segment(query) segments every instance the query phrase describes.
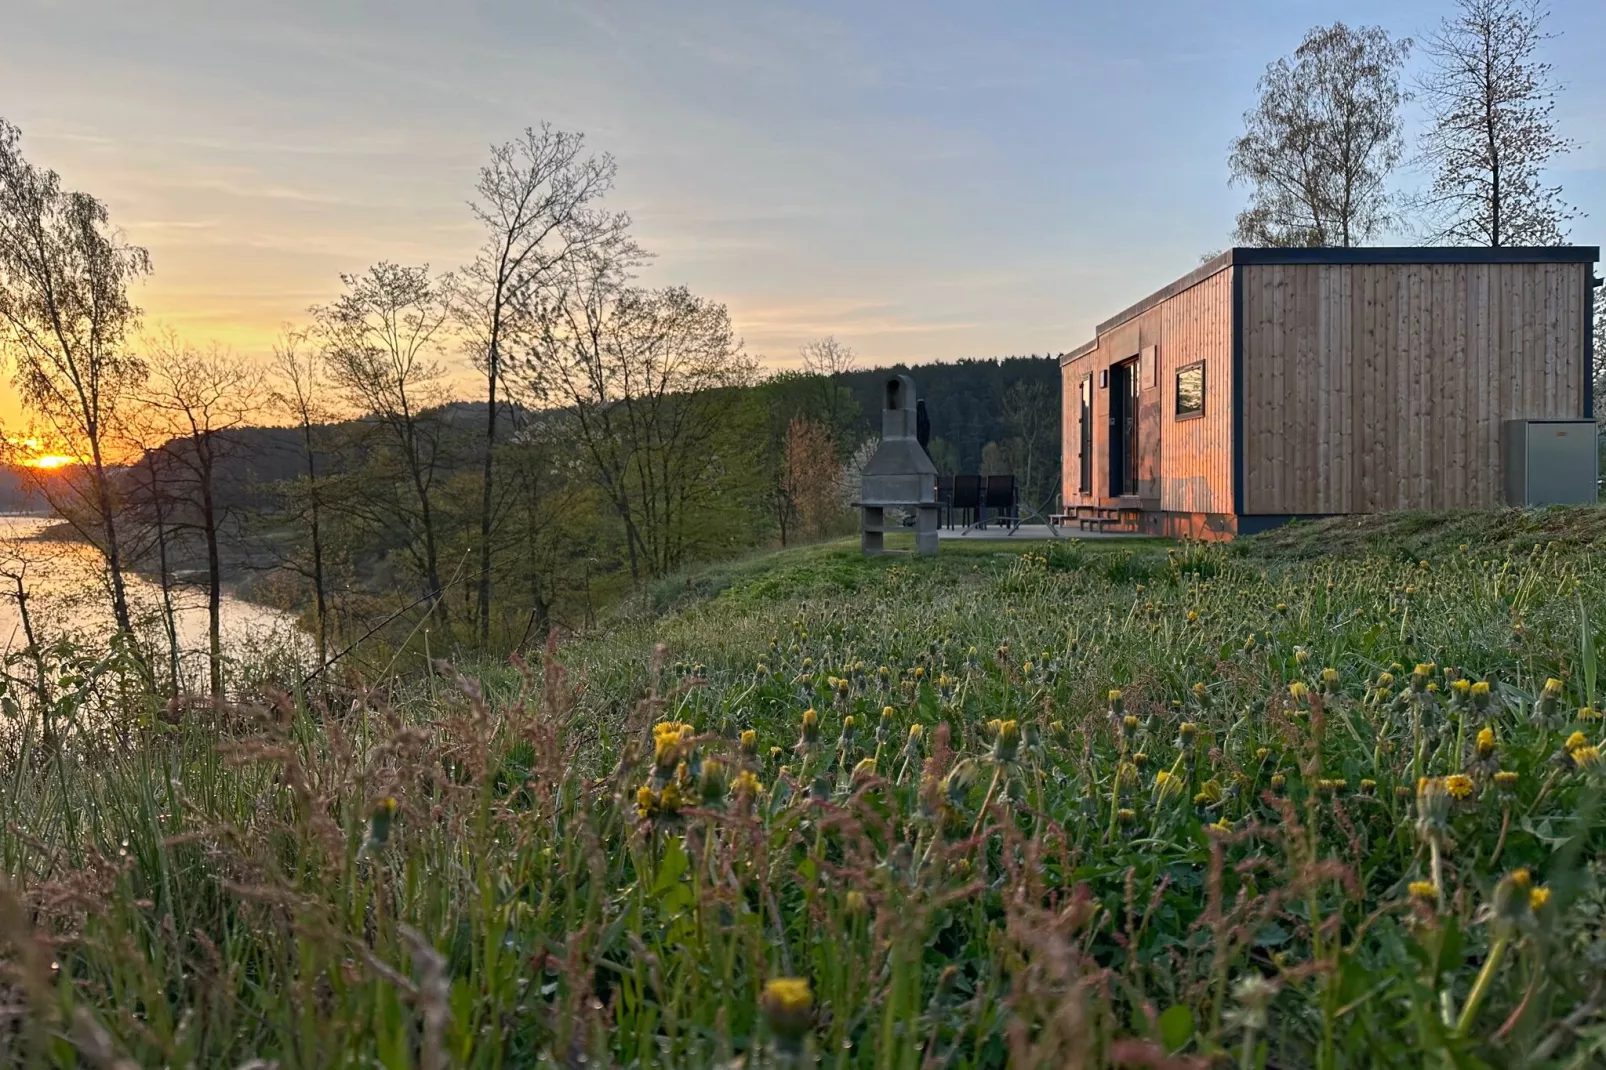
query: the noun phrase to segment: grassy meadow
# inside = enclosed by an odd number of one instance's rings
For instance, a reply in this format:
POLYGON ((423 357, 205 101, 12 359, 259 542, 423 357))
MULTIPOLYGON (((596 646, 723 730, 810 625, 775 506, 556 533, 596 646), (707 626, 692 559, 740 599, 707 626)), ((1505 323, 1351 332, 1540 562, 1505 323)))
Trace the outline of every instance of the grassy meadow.
POLYGON ((456 666, 229 706, 176 705, 93 730, 60 714, 47 741, 15 683, 4 699, 17 725, 0 797, 5 1007, 0 1064, 31 1067, 473 1067, 576 1066, 1149 1067, 1592 1066, 1606 1059, 1606 889, 1602 872, 1600 623, 1606 620, 1606 567, 1594 544, 1602 514, 1589 511, 1324 524, 1224 547, 1128 542, 944 546, 940 557, 862 559, 850 543, 781 551, 686 575, 645 590, 601 629, 527 666, 456 666))

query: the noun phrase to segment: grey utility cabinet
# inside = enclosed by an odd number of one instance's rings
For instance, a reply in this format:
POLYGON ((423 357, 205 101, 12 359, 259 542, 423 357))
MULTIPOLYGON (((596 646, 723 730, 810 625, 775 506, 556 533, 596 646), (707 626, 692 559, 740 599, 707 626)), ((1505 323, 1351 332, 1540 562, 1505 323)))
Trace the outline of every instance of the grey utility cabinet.
POLYGON ((1507 505, 1519 507, 1572 504, 1594 504, 1598 497, 1599 465, 1597 427, 1593 420, 1508 420, 1503 423, 1503 473, 1507 505))

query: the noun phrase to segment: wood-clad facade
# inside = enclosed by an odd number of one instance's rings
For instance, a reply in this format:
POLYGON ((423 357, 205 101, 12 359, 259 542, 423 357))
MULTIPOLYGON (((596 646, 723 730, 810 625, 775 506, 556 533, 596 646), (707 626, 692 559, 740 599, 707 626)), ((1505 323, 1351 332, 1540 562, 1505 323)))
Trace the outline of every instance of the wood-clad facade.
POLYGON ((1224 538, 1292 518, 1410 508, 1495 507, 1502 502, 1501 427, 1507 419, 1590 418, 1591 319, 1598 248, 1533 249, 1233 249, 1099 326, 1093 341, 1061 357, 1064 406, 1063 498, 1068 512, 1080 506, 1141 510, 1141 531, 1224 538))

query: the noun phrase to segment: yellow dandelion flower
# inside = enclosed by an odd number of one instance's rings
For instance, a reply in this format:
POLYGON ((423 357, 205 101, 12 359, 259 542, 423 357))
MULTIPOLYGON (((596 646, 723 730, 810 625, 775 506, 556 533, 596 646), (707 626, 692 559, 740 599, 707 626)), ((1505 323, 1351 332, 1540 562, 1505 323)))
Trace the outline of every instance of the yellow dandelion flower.
POLYGON ((1297 701, 1304 701, 1308 696, 1308 687, 1301 681, 1294 681, 1288 685, 1288 690, 1291 696, 1297 701))
POLYGON ((1570 750, 1570 755, 1576 767, 1581 769, 1595 765, 1600 759, 1599 747, 1587 745, 1570 750))
POLYGON ((763 790, 763 786, 754 773, 745 769, 732 779, 730 787, 731 794, 739 799, 749 799, 757 797, 763 790))
POLYGON ((845 898, 845 910, 848 915, 856 917, 864 915, 868 910, 868 900, 862 891, 855 889, 847 892, 845 898))
POLYGON ((1408 886, 1408 893, 1411 898, 1424 903, 1433 903, 1437 901, 1437 889, 1431 881, 1418 880, 1410 882, 1408 886))
POLYGON ((876 758, 867 756, 859 761, 852 772, 852 779, 857 780, 872 777, 876 774, 876 758))
POLYGON ((1538 886, 1531 889, 1529 893, 1529 903, 1530 909, 1536 912, 1542 909, 1550 902, 1551 892, 1547 886, 1538 886))
POLYGON ((743 754, 750 757, 757 755, 757 732, 751 728, 742 732, 740 738, 740 749, 743 754))
POLYGON ((1473 791, 1473 782, 1470 777, 1462 774, 1452 774, 1444 778, 1445 789, 1454 799, 1463 800, 1470 797, 1473 791))
POLYGON ((1525 868, 1520 868, 1510 873, 1508 878, 1515 887, 1525 890, 1530 889, 1532 882, 1532 877, 1530 871, 1525 868))
POLYGON ((1486 681, 1478 681, 1471 684, 1471 692, 1474 698, 1485 698, 1489 696, 1490 692, 1490 684, 1486 681))
POLYGON ((811 1023, 813 999, 809 981, 801 978, 776 978, 766 982, 759 999, 759 1004, 767 1023, 779 1043, 791 1053, 800 1053, 802 1039, 807 1033, 811 1023))
POLYGON ((636 810, 639 818, 644 820, 650 818, 656 810, 657 802, 657 796, 648 785, 642 785, 638 790, 636 800, 636 810))
POLYGON ((1496 785, 1500 790, 1507 791, 1514 790, 1519 780, 1518 772, 1501 770, 1496 772, 1493 778, 1496 785))
POLYGON ((1553 677, 1547 679, 1543 688, 1543 694, 1550 699, 1559 698, 1563 689, 1563 683, 1558 679, 1553 677))
POLYGON ((1575 731, 1567 737, 1563 747, 1569 752, 1576 750, 1589 744, 1588 737, 1581 731, 1575 731))
POLYGON ((1495 737, 1491 728, 1485 727, 1479 730, 1476 739, 1476 750, 1479 757, 1485 759, 1492 755, 1495 745, 1495 737))

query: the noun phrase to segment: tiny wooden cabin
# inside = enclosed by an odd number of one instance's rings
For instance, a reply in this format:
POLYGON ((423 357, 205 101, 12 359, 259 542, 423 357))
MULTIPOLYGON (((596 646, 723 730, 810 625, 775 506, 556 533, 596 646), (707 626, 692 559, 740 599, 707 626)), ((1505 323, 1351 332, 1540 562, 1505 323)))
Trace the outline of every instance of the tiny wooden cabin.
POLYGON ((1299 517, 1421 508, 1494 507, 1503 503, 1501 426, 1509 419, 1591 419, 1591 328, 1598 247, 1231 249, 1098 326, 1094 340, 1063 356, 1063 499, 1067 514, 1117 511, 1128 530, 1206 538, 1254 532, 1299 517))

